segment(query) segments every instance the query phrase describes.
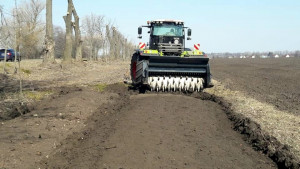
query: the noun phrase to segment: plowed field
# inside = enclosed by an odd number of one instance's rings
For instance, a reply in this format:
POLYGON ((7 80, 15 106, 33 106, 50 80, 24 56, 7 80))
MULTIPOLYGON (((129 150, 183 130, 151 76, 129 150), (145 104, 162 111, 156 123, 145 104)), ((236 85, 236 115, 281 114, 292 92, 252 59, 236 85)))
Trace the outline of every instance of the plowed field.
POLYGON ((212 59, 211 63, 213 78, 218 80, 222 82, 226 87, 232 90, 237 90, 245 92, 246 94, 263 102, 269 103, 277 107, 278 109, 290 112, 299 115, 300 111, 300 58, 274 58, 272 59, 212 59))

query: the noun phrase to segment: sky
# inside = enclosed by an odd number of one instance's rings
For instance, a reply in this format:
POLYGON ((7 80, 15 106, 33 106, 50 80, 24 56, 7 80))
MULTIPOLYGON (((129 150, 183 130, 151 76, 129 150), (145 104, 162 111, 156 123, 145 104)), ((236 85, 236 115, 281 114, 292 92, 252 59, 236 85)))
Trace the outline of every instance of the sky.
MULTIPOLYGON (((192 47, 195 43, 200 43, 202 51, 209 52, 257 52, 280 51, 287 51, 300 50, 300 0, 104 0, 73 0, 77 12, 80 18, 91 14, 102 15, 108 20, 115 24, 118 29, 129 39, 135 43, 146 42, 149 40, 146 28, 143 31, 143 39, 137 39, 137 28, 142 25, 146 25, 148 20, 163 19, 176 19, 183 20, 186 26, 192 28, 192 40, 187 42, 186 47, 192 47)), ((67 0, 53 0, 53 20, 54 24, 65 28, 65 25, 62 16, 66 14, 67 8, 67 0)), ((5 11, 9 11, 14 5, 14 0, 0 0, 0 5, 2 5, 5 11)), ((25 0, 17 0, 18 5, 25 0)))

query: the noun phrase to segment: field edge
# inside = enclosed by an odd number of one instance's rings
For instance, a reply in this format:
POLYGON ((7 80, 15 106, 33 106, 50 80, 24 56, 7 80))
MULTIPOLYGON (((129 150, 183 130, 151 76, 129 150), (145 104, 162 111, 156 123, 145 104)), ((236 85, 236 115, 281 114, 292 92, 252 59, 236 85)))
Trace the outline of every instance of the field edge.
POLYGON ((267 131, 262 129, 261 125, 254 120, 238 112, 233 108, 234 104, 224 98, 224 97, 217 95, 210 91, 206 91, 199 95, 194 95, 194 97, 204 100, 209 100, 217 103, 221 106, 223 110, 227 115, 229 120, 231 120, 233 124, 233 129, 245 136, 245 141, 247 141, 255 150, 263 152, 265 154, 275 162, 278 166, 278 168, 283 168, 300 169, 300 160, 298 160, 296 156, 292 153, 291 148, 289 145, 281 143, 279 140, 267 131))

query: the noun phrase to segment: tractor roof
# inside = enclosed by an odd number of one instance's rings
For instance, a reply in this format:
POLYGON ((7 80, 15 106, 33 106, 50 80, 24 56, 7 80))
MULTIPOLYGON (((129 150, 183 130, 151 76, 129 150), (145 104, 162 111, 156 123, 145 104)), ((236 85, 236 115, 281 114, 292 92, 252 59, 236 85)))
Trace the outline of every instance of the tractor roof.
POLYGON ((152 23, 165 23, 167 22, 172 23, 183 24, 185 23, 181 20, 177 20, 163 19, 156 19, 158 20, 149 21, 152 23))

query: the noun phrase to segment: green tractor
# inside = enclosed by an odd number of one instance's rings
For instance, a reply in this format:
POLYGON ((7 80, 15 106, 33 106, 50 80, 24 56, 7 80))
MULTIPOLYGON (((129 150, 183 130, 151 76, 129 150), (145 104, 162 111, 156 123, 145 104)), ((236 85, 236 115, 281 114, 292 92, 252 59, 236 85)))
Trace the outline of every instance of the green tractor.
POLYGON ((190 48, 185 48, 185 39, 191 40, 191 29, 184 26, 184 22, 179 20, 155 20, 153 21, 148 21, 146 26, 142 26, 138 28, 139 38, 142 38, 142 27, 146 27, 149 28, 150 39, 148 44, 142 43, 139 44, 139 49, 136 50, 131 59, 131 68, 130 66, 132 84, 137 87, 146 87, 153 91, 189 91, 193 92, 195 91, 200 92, 205 88, 212 87, 209 60, 205 53, 199 50, 200 44, 195 44, 193 52, 190 48), (186 30, 187 32, 187 38, 186 35, 186 30))

